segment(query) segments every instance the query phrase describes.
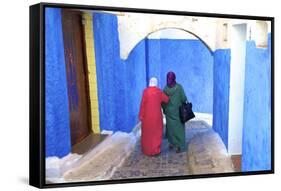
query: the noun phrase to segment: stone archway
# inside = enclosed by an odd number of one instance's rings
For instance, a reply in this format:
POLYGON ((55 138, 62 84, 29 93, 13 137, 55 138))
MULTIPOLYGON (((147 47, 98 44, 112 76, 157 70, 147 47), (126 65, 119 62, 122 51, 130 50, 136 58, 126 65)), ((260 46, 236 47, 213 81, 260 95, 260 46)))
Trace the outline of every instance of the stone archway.
MULTIPOLYGON (((201 38, 203 37, 198 36, 198 35, 193 33, 193 32, 187 30, 179 27, 164 27, 150 32, 142 39, 141 38, 139 42, 136 43, 138 43, 142 40, 146 38, 150 36, 151 34, 156 33, 163 30, 167 29, 171 29, 178 30, 185 32, 193 36, 197 39, 201 41, 206 47, 210 52, 213 56, 214 49, 211 49, 213 48, 209 46, 212 44, 208 44, 210 43, 205 41, 201 38)), ((134 48, 136 46, 136 44, 128 54, 128 58, 130 54, 130 53, 134 48)))
POLYGON ((123 16, 118 16, 118 26, 120 46, 120 56, 123 60, 127 59, 130 53, 139 42, 150 34, 155 32, 161 30, 169 28, 182 30, 192 34, 202 41, 208 48, 212 52, 216 49, 216 44, 217 24, 216 19, 212 18, 205 18, 186 16, 156 15, 158 14, 144 14, 130 13, 123 16))
POLYGON ((145 36, 133 49, 128 56, 129 61, 133 60, 132 65, 137 65, 138 63, 134 58, 138 52, 146 58, 138 64, 144 64, 143 67, 145 70, 144 74, 146 81, 146 86, 151 77, 155 77, 159 79, 159 87, 163 88, 165 83, 165 74, 171 70, 177 74, 178 82, 182 84, 184 88, 189 89, 187 96, 193 101, 196 111, 198 112, 212 114, 213 94, 213 63, 214 61, 213 52, 209 46, 204 41, 188 31, 177 27, 168 27, 156 31, 152 31, 145 36), (199 96, 194 96, 197 92, 201 92, 199 96), (167 34, 165 29, 171 30, 167 34), (172 48, 176 46, 176 49, 172 48))

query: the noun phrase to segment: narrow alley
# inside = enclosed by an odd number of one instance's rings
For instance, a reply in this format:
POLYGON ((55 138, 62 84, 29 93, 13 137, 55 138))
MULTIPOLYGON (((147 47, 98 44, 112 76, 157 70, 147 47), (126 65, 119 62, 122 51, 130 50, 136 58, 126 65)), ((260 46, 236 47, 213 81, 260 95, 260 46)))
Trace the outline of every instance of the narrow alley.
MULTIPOLYGON (((46 33, 45 44, 46 86, 45 124, 45 178, 47 183, 60 183, 158 177, 176 176, 200 174, 201 175, 234 172, 252 172, 272 169, 272 142, 271 95, 270 91, 271 67, 271 31, 272 25, 270 20, 254 20, 200 17, 187 15, 178 15, 144 14, 139 13, 73 9, 73 10, 48 7, 45 12, 46 33), (166 89, 173 84, 180 86, 188 101, 192 103, 192 109, 197 116, 186 124, 170 125, 173 130, 177 129, 181 148, 188 147, 184 152, 178 153, 173 150, 169 150, 167 140, 163 138, 161 155, 150 157, 143 155, 140 148, 141 122, 143 123, 143 135, 152 135, 150 140, 157 141, 157 154, 161 137, 161 127, 154 124, 150 127, 160 130, 156 133, 146 132, 146 120, 140 118, 141 105, 145 90, 155 86, 172 99, 166 89), (169 79, 168 74, 172 72, 175 76, 169 79), (156 83, 149 85, 152 77, 156 83), (157 139, 152 137, 157 134, 157 139)), ((155 113, 152 108, 161 110, 158 105, 147 108, 150 113, 155 113)), ((147 144, 146 150, 153 150, 153 144, 147 144)), ((172 113, 176 113, 177 105, 172 113)), ((156 121, 161 122, 161 117, 156 121)))
POLYGON ((162 145, 161 154, 153 157, 146 156, 142 154, 140 145, 139 134, 134 146, 127 150, 120 147, 127 147, 132 141, 126 142, 124 137, 119 138, 121 142, 114 147, 107 148, 99 155, 89 160, 90 161, 69 172, 64 175, 64 179, 67 181, 108 180, 106 179, 126 179, 151 177, 174 176, 178 176, 196 174, 216 173, 229 172, 233 172, 234 167, 222 141, 216 132, 214 132, 211 126, 211 122, 209 119, 197 118, 186 123, 186 138, 187 150, 178 154, 173 150, 169 149, 167 139, 163 139, 162 145), (122 159, 117 162, 116 158, 122 159), (125 155, 129 150, 129 155, 125 155))

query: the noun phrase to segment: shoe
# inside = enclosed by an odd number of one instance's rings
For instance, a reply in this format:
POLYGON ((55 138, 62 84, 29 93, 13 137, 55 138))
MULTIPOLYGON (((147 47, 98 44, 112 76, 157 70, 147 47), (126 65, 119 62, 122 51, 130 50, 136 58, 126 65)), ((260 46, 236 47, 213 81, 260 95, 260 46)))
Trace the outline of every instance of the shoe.
POLYGON ((173 149, 173 145, 171 144, 169 144, 169 149, 172 150, 173 149))
POLYGON ((151 156, 156 157, 157 157, 161 155, 161 152, 158 153, 151 156))

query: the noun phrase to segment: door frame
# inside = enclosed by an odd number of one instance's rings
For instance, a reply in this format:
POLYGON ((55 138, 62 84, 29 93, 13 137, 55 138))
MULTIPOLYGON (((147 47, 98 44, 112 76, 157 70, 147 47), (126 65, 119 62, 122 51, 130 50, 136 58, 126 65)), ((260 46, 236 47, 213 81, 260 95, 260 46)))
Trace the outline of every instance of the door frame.
MULTIPOLYGON (((75 14, 79 16, 80 17, 81 31, 81 35, 82 55, 81 54, 83 61, 82 65, 84 72, 85 86, 86 104, 88 105, 88 109, 87 115, 86 117, 88 121, 88 125, 87 129, 89 130, 89 134, 81 140, 78 142, 74 144, 71 143, 71 149, 73 152, 73 147, 79 144, 80 143, 91 134, 93 133, 92 127, 91 112, 92 112, 91 109, 89 86, 88 67, 86 51, 86 47, 85 30, 83 25, 83 21, 82 12, 80 11, 68 9, 61 10, 68 13, 66 14, 75 14)), ((67 32, 63 30, 64 29, 63 24, 63 15, 62 17, 62 33, 67 32)), ((72 130, 70 126, 70 128, 70 133, 72 130)), ((67 81, 68 84, 68 79, 66 75, 67 81)), ((68 93, 68 98, 69 96, 69 91, 68 93)), ((70 135, 71 137, 71 132, 70 135)))

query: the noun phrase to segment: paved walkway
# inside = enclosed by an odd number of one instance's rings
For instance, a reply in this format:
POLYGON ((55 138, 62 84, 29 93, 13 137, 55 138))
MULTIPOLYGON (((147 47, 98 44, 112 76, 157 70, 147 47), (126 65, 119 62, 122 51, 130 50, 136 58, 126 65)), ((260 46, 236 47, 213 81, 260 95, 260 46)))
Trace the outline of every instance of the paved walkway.
POLYGON ((216 133, 211 129, 205 132, 196 134, 190 141, 189 148, 187 153, 188 157, 188 163, 191 174, 210 174, 219 173, 234 172, 234 167, 231 158, 227 153, 226 149, 221 139, 217 133, 216 133))
POLYGON ((226 150, 220 138, 206 121, 199 119, 186 122, 186 138, 187 150, 180 153, 176 153, 175 150, 169 150, 167 140, 163 139, 161 155, 151 157, 143 155, 141 152, 140 142, 138 139, 135 146, 130 149, 122 149, 127 145, 133 145, 125 143, 125 138, 129 140, 131 136, 125 137, 121 139, 116 139, 115 146, 105 150, 101 154, 97 155, 82 166, 64 175, 64 179, 67 181, 81 181, 113 179, 126 179, 151 177, 174 176, 178 176, 196 174, 200 174, 226 172, 233 172, 233 166, 230 158, 227 154, 226 150), (120 160, 116 160, 116 156, 120 158, 120 155, 125 159, 120 160), (116 147, 116 143, 118 143, 119 147, 116 147), (123 157, 127 153, 127 157, 123 157))
POLYGON ((162 149, 161 154, 156 156, 146 156, 142 154, 141 149, 140 142, 138 142, 134 151, 125 161, 115 172, 112 177, 112 179, 137 178, 153 177, 166 176, 176 176, 185 174, 189 174, 189 171, 187 161, 187 152, 177 153, 175 151, 169 150, 167 140, 163 140, 162 149))
POLYGON ((199 121, 191 121, 186 124, 186 137, 187 151, 178 153, 168 148, 168 141, 164 138, 162 146, 162 151, 160 155, 153 157, 146 156, 141 153, 140 141, 136 146, 135 149, 129 157, 125 161, 115 172, 111 178, 113 179, 132 178, 138 178, 166 176, 175 176, 195 174, 201 174, 223 172, 232 172, 233 170, 231 160, 227 154, 224 146, 219 137, 206 122, 198 120, 199 121))

